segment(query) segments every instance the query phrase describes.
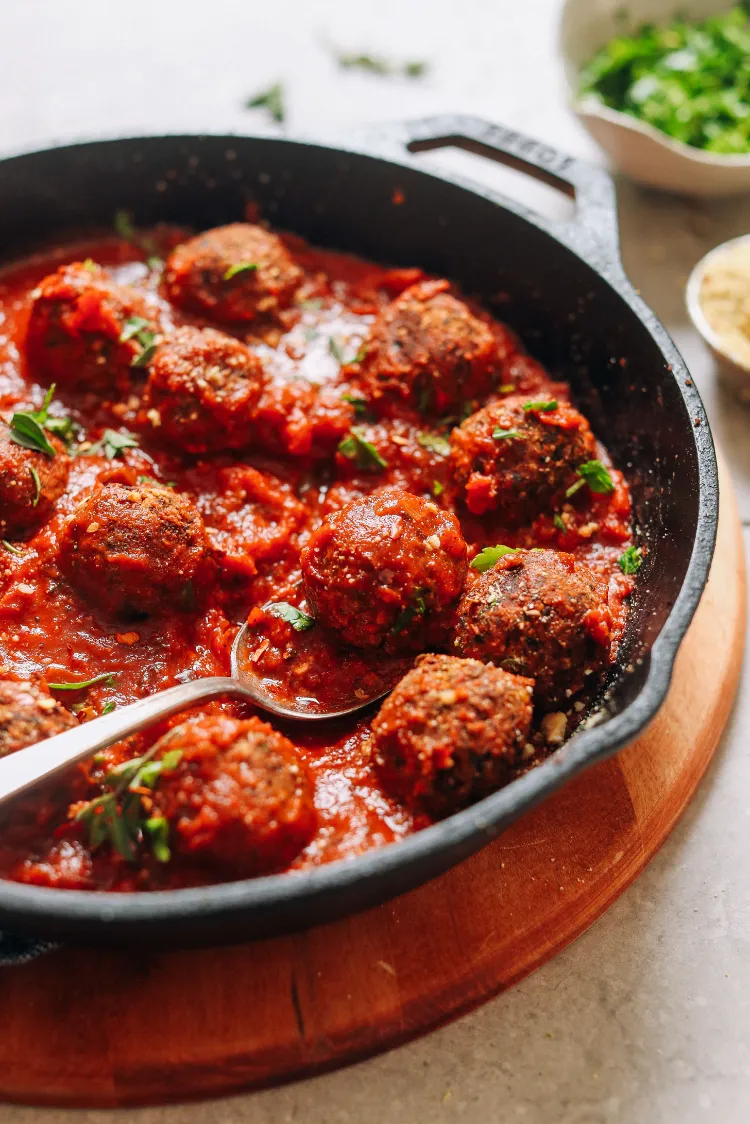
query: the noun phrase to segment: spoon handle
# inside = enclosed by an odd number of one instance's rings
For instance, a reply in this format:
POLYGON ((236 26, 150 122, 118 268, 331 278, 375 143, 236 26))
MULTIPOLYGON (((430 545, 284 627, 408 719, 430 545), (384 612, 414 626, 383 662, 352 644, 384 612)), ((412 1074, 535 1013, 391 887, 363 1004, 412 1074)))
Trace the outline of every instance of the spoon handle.
POLYGON ((229 694, 246 695, 245 689, 234 679, 227 677, 210 677, 199 679, 167 689, 36 744, 10 754, 0 760, 0 803, 58 772, 67 766, 93 754, 155 722, 191 705, 216 696, 229 694))

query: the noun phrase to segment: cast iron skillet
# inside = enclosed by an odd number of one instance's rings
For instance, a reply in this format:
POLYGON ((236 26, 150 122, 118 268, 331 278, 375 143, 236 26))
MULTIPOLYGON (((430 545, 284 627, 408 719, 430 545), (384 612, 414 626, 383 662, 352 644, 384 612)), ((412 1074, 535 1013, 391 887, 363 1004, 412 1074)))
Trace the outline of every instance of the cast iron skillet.
POLYGON ((200 229, 238 219, 251 199, 270 222, 319 244, 393 264, 423 266, 477 296, 519 331, 531 353, 572 384, 577 401, 631 480, 640 540, 648 545, 623 650, 591 723, 551 759, 480 803, 403 841, 357 858, 308 871, 191 890, 135 894, 101 894, 45 889, 0 881, 0 923, 21 931, 100 944, 186 946, 267 936, 324 922, 405 892, 467 857, 582 769, 612 754, 646 727, 665 697, 676 653, 705 585, 713 552, 718 512, 717 467, 703 406, 674 344, 628 282, 619 261, 614 191, 608 175, 507 129, 465 117, 443 117, 376 129, 336 145, 266 137, 155 137, 86 143, 9 158, 0 164, 0 244, 7 259, 86 227, 108 226, 117 207, 133 210, 139 225, 166 219, 200 229), (553 223, 475 183, 425 169, 414 153, 453 145, 512 164, 576 197, 576 219, 553 223))

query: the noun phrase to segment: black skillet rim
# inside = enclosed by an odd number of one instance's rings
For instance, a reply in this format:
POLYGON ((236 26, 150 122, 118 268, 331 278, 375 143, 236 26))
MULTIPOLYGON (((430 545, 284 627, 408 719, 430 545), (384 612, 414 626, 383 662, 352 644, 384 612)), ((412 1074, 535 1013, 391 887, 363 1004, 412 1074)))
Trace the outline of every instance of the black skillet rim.
MULTIPOLYGON (((648 675, 633 701, 619 714, 577 734, 556 755, 484 800, 392 845, 303 872, 293 872, 197 888, 127 893, 51 889, 0 880, 0 918, 6 922, 79 934, 88 942, 115 937, 119 922, 131 937, 141 927, 145 936, 169 923, 214 922, 231 930, 235 921, 286 906, 308 904, 315 925, 315 903, 370 879, 380 882, 390 874, 427 865, 437 855, 453 855, 439 866, 444 871, 493 839, 507 823, 543 800, 583 769, 612 755, 646 728, 666 697, 678 648, 691 622, 708 577, 716 539, 719 492, 715 449, 703 404, 682 357, 660 321, 634 290, 620 264, 614 189, 607 172, 556 151, 514 131, 470 117, 448 116, 376 127, 362 133, 323 138, 290 137, 261 132, 237 135, 190 134, 109 138, 69 143, 56 151, 130 142, 195 142, 205 138, 229 144, 257 140, 309 145, 346 155, 360 155, 408 168, 485 198, 537 227, 580 258, 631 308, 658 347, 695 424, 694 437, 699 476, 699 504, 697 528, 684 581, 670 613, 650 650, 648 675), (408 153, 454 144, 498 158, 574 193, 581 217, 570 223, 555 223, 507 197, 472 180, 413 162, 408 153)), ((11 160, 50 152, 49 148, 2 155, 0 167, 11 160)), ((433 876, 414 877, 413 886, 433 876)))

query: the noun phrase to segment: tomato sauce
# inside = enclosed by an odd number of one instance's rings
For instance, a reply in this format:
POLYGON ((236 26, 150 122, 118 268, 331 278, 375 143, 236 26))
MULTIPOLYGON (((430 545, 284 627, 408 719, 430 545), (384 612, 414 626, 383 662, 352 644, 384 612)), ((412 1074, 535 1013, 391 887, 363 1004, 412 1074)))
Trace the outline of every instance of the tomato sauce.
MULTIPOLYGON (((333 706, 410 666, 410 662, 342 649, 317 628, 295 634, 291 652, 288 634, 269 629, 258 609, 270 601, 300 602, 299 550, 326 514, 386 483, 450 506, 450 478, 444 435, 404 406, 375 421, 363 409, 352 363, 379 308, 424 275, 418 270, 388 270, 342 254, 316 250, 291 237, 285 240, 305 275, 294 310, 280 327, 243 337, 263 361, 268 380, 258 412, 266 433, 263 450, 246 455, 182 456, 166 449, 138 422, 139 392, 110 403, 85 390, 56 393, 53 410, 73 417, 79 431, 67 487, 51 520, 13 550, 0 546, 0 677, 61 683, 111 674, 112 678, 81 691, 55 694, 83 720, 188 679, 228 674, 231 643, 242 620, 258 623, 256 667, 280 698, 292 695, 333 706), (205 606, 192 613, 167 612, 137 622, 114 622, 103 617, 66 583, 55 564, 61 530, 78 503, 103 481, 134 483, 140 476, 166 483, 189 496, 199 510, 221 561, 219 582, 205 606), (362 469, 342 454, 320 456, 315 443, 354 426, 377 451, 385 466, 362 469), (96 445, 106 428, 137 433, 139 444, 109 459, 96 445)), ((0 876, 43 885, 125 890, 166 888, 215 880, 181 860, 161 865, 147 858, 136 868, 104 847, 90 854, 79 826, 69 820, 69 805, 98 794, 88 766, 83 766, 4 810, 0 845, 0 876)), ((318 725, 276 723, 295 743, 314 780, 319 829, 292 865, 294 870, 352 856, 400 839, 426 823, 382 791, 366 751, 371 713, 357 719, 318 725)), ((0 414, 8 420, 15 409, 39 409, 47 389, 33 382, 24 365, 23 344, 32 291, 42 278, 66 262, 89 258, 110 269, 116 280, 146 292, 166 325, 206 324, 171 307, 160 294, 160 271, 135 244, 112 237, 62 247, 6 269, 0 275, 0 414)), ((572 552, 607 579, 617 634, 622 630, 632 579, 622 574, 616 562, 631 537, 628 485, 600 446, 598 454, 616 484, 612 495, 579 495, 560 526, 551 513, 500 539, 477 518, 458 511, 470 558, 487 544, 549 547, 572 552)), ((568 401, 568 386, 553 379, 519 348, 503 369, 502 383, 539 396, 568 401)), ((183 716, 107 752, 112 764, 138 753, 183 716)), ((178 230, 159 230, 152 234, 164 254, 185 236, 178 230)), ((201 707, 248 717, 251 708, 230 700, 201 707)))

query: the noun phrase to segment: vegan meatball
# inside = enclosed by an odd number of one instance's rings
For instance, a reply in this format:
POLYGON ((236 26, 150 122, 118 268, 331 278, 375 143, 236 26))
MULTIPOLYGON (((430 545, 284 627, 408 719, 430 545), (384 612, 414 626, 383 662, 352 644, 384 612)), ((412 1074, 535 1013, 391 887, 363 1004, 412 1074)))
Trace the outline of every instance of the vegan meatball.
POLYGON ((264 374, 260 360, 241 342, 216 330, 183 327, 158 347, 151 363, 144 404, 145 416, 165 440, 187 452, 197 454, 245 447, 250 439, 250 419, 262 393, 264 374))
POLYGON ((459 602, 454 651, 457 655, 491 662, 506 670, 535 679, 535 694, 544 705, 562 704, 582 689, 588 675, 606 668, 610 658, 611 619, 605 585, 590 568, 565 552, 533 549, 509 552, 471 584, 459 602))
POLYGON ((153 793, 154 807, 152 815, 165 817, 170 825, 170 842, 177 853, 221 867, 228 876, 247 877, 285 868, 312 838, 317 826, 312 784, 292 742, 256 717, 242 720, 219 714, 197 717, 170 730, 157 744, 157 755, 177 749, 182 755, 174 771, 163 774, 153 793))
POLYGON ((77 725, 76 718, 45 691, 29 682, 2 680, 0 684, 0 757, 4 757, 11 753, 42 741, 77 725))
POLYGON ((109 483, 100 487, 75 510, 64 531, 59 556, 60 568, 73 586, 93 603, 111 615, 134 618, 156 614, 168 608, 191 609, 204 590, 212 572, 212 557, 203 522, 197 510, 186 497, 168 488, 155 485, 133 486, 109 483))
POLYGON ((489 325, 472 314, 465 304, 450 294, 447 281, 427 281, 409 287, 379 315, 371 329, 360 369, 360 376, 369 400, 395 399, 407 402, 422 413, 440 415, 459 409, 465 402, 486 396, 491 389, 505 349, 510 347, 509 338, 494 332, 489 325))
POLYGON ((26 337, 26 357, 33 376, 44 382, 54 382, 62 386, 97 390, 101 387, 127 389, 133 365, 143 353, 158 329, 153 311, 143 296, 135 290, 115 283, 107 271, 91 262, 75 262, 44 278, 34 293, 26 337))
POLYGON ((435 816, 445 815, 489 793, 508 782, 523 763, 532 716, 532 681, 475 660, 443 655, 425 655, 418 660, 416 667, 407 673, 383 705, 372 725, 374 760, 387 790, 407 804, 415 805, 435 816))
POLYGON ((0 422, 0 540, 22 536, 35 529, 48 519, 57 500, 63 492, 67 483, 70 461, 59 439, 50 434, 44 434, 55 452, 54 456, 22 447, 12 440, 9 428, 0 422))
POLYGON ((455 604, 462 590, 467 570, 467 549, 456 518, 433 503, 396 488, 383 488, 330 514, 312 535, 300 558, 307 600, 318 620, 355 647, 372 648, 383 644, 389 651, 418 649, 427 646, 426 638, 438 633, 442 625, 441 616, 455 604))
POLYGON ((207 231, 178 246, 170 256, 166 264, 164 276, 168 298, 182 308, 224 322, 243 322, 272 317, 290 304, 302 278, 302 273, 279 238, 258 225, 236 223, 207 231))
POLYGON ((596 443, 587 421, 577 410, 563 402, 532 400, 524 396, 513 396, 486 406, 473 414, 451 433, 451 457, 454 480, 469 511, 478 516, 495 511, 504 525, 513 526, 532 521, 549 506, 554 494, 575 481, 577 467, 596 457, 596 443))

